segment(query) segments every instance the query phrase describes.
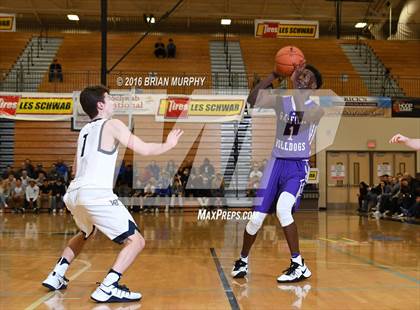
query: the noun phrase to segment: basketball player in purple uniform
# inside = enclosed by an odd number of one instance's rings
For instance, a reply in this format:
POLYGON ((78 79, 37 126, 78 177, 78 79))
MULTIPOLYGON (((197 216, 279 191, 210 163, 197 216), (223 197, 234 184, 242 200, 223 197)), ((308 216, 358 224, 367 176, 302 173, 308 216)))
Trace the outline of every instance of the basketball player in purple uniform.
POLYGON ((240 258, 235 262, 231 275, 235 278, 242 278, 248 274, 248 255, 266 216, 275 212, 283 229, 291 255, 291 265, 276 279, 279 283, 300 281, 309 278, 311 274, 300 253, 297 227, 292 215, 300 203, 300 196, 306 183, 309 170, 309 161, 311 145, 319 121, 323 114, 323 110, 316 103, 309 99, 310 90, 319 89, 322 84, 322 77, 318 70, 310 65, 303 64, 296 67, 291 77, 295 89, 300 89, 297 96, 275 96, 265 95, 269 91, 261 92, 258 96, 259 90, 270 88, 274 80, 280 78, 278 74, 274 72, 254 88, 247 99, 251 106, 273 108, 276 112, 277 120, 276 139, 273 148, 271 160, 267 163, 254 204, 254 210, 244 232, 244 238, 240 258))

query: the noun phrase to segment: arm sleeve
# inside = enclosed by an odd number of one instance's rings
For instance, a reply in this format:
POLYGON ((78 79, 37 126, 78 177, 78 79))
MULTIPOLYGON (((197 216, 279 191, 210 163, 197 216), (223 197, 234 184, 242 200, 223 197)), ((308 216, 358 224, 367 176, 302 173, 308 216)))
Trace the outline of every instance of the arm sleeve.
POLYGON ((275 72, 272 72, 271 74, 255 86, 255 87, 250 93, 247 99, 247 101, 250 105, 252 109, 255 105, 257 100, 258 94, 261 89, 265 89, 269 88, 272 84, 273 81, 279 77, 275 72))

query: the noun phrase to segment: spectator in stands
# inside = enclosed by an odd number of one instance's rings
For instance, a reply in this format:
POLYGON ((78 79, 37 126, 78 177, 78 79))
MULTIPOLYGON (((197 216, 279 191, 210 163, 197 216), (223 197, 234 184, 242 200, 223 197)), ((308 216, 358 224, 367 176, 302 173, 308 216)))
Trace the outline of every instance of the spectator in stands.
POLYGON ((147 211, 154 209, 153 208, 149 208, 150 205, 153 205, 154 199, 152 198, 156 197, 156 181, 152 176, 147 183, 144 189, 144 198, 145 202, 144 203, 146 210, 147 211))
POLYGON ((153 160, 149 166, 148 167, 148 168, 152 175, 155 179, 156 180, 158 180, 160 175, 160 169, 159 165, 157 165, 155 160, 153 160))
POLYGON ((10 165, 9 165, 5 168, 7 169, 3 172, 2 177, 3 179, 7 179, 11 173, 13 176, 15 173, 12 166, 10 165))
POLYGON ((36 184, 36 181, 33 179, 29 179, 29 184, 26 188, 25 193, 25 197, 26 197, 24 210, 27 209, 33 209, 34 212, 37 213, 39 209, 38 203, 40 202, 38 201, 39 195, 39 188, 36 184))
POLYGON ((247 197, 256 197, 256 193, 258 189, 260 180, 260 178, 256 177, 252 177, 254 178, 250 178, 250 179, 247 186, 247 197))
POLYGON ((167 45, 167 57, 170 58, 175 58, 176 52, 176 45, 174 43, 173 39, 171 38, 170 37, 169 42, 167 45))
POLYGON ((63 196, 64 196, 66 192, 66 188, 62 179, 58 178, 54 184, 53 183, 52 187, 51 210, 54 214, 58 208, 61 213, 64 205, 63 200, 63 196))
POLYGON ((22 183, 20 179, 16 179, 16 183, 11 192, 11 199, 13 208, 15 212, 19 212, 19 211, 23 212, 25 191, 22 185, 22 183))
POLYGON ((6 180, 5 179, 6 185, 9 189, 9 191, 13 190, 13 189, 16 185, 16 179, 13 174, 10 174, 6 180))
POLYGON ((35 178, 35 170, 33 165, 32 164, 31 160, 27 158, 24 163, 25 164, 25 168, 24 168, 27 172, 29 177, 31 178, 35 178))
POLYGON ((263 174, 259 169, 258 165, 255 162, 252 170, 250 173, 249 178, 253 178, 257 177, 258 179, 262 179, 261 178, 263 174))
POLYGON ((67 182, 68 176, 68 168, 66 164, 65 164, 61 158, 57 161, 56 168, 57 171, 60 179, 61 178, 65 181, 63 182, 67 182))
POLYGON ((174 161, 173 160, 169 160, 171 161, 168 161, 167 165, 165 171, 166 169, 166 171, 172 179, 174 177, 177 171, 177 168, 174 161))
MULTIPOLYGON (((126 166, 126 169, 123 178, 124 181, 131 190, 133 187, 133 166, 130 164, 126 166)), ((128 197, 126 196, 121 196, 124 197, 128 197)))
POLYGON ((267 159, 264 159, 261 164, 259 168, 260 171, 263 172, 264 172, 265 167, 267 163, 267 159))
POLYGON ((59 63, 57 58, 55 58, 49 68, 49 82, 52 82, 56 80, 63 82, 63 76, 61 64, 59 63))
POLYGON ((40 186, 44 183, 44 180, 46 180, 46 176, 45 176, 44 172, 40 171, 38 174, 38 176, 36 180, 37 185, 40 186))
POLYGON ((24 189, 25 190, 29 183, 30 177, 29 179, 28 172, 26 170, 22 170, 22 174, 20 178, 22 182, 22 185, 24 189))
POLYGON ((42 164, 37 164, 37 168, 36 166, 34 173, 34 178, 38 178, 40 173, 43 173, 44 176, 48 175, 47 174, 45 170, 43 168, 42 164))
POLYGON ((179 174, 176 174, 172 185, 172 191, 171 189, 172 194, 170 206, 173 207, 171 208, 175 207, 175 198, 178 197, 178 206, 181 207, 183 206, 184 188, 181 177, 179 174))
MULTIPOLYGON (((165 170, 163 170, 157 184, 158 191, 158 195, 163 201, 163 203, 165 206, 165 212, 168 212, 169 208, 169 197, 171 197, 171 179, 168 174, 165 170)), ((161 202, 158 204, 162 204, 162 200, 161 202)))
POLYGON ((0 181, 0 212, 3 212, 3 208, 8 208, 7 200, 8 200, 9 193, 9 189, 7 186, 7 181, 2 179, 0 181))
POLYGON ((363 202, 366 200, 368 192, 369 187, 366 183, 362 181, 359 185, 358 201, 359 207, 357 210, 359 212, 363 211, 362 210, 363 202))
POLYGON ((57 168, 55 164, 52 164, 47 176, 48 179, 53 180, 57 180, 59 177, 59 175, 57 171, 57 168))
POLYGON ((200 174, 206 174, 208 176, 213 176, 215 174, 215 170, 213 166, 208 158, 205 158, 202 165, 200 167, 200 171, 199 169, 200 174))
POLYGON ((52 188, 49 183, 47 179, 45 178, 43 181, 42 185, 39 186, 40 192, 40 196, 39 201, 40 201, 39 205, 41 210, 44 208, 45 208, 49 210, 51 209, 51 202, 52 188))
POLYGON ((408 210, 414 204, 416 199, 413 192, 410 191, 410 185, 408 180, 404 178, 403 178, 400 183, 400 190, 392 199, 392 205, 391 209, 389 213, 386 213, 386 215, 394 215, 395 213, 395 217, 403 217, 404 215, 403 209, 404 210, 408 210))
POLYGON ((166 56, 166 52, 164 43, 163 43, 161 38, 159 38, 157 42, 155 44, 155 49, 154 53, 157 58, 165 58, 166 56))

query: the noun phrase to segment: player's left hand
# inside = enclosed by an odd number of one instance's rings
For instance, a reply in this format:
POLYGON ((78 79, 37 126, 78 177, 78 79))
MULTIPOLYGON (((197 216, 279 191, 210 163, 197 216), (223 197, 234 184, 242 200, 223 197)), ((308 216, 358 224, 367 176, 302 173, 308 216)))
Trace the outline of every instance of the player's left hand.
POLYGON ((403 143, 407 142, 409 138, 400 134, 397 134, 393 136, 389 141, 389 143, 403 143))
POLYGON ((166 140, 166 143, 172 148, 176 146, 180 137, 182 136, 183 132, 183 130, 179 129, 173 129, 169 134, 166 140))

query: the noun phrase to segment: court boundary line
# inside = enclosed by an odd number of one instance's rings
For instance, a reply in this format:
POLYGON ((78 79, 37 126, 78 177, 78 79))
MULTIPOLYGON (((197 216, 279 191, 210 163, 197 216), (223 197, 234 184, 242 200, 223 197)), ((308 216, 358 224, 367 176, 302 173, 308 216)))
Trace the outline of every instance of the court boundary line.
MULTIPOLYGON (((376 268, 392 274, 402 279, 404 279, 417 284, 419 285, 420 284, 420 280, 418 280, 418 279, 408 275, 392 269, 392 268, 386 266, 378 263, 371 259, 358 256, 351 253, 347 251, 341 249, 336 246, 330 246, 330 249, 331 248, 338 252, 342 254, 344 254, 350 257, 358 260, 368 265, 372 266, 376 268)), ((318 238, 320 239, 327 242, 327 243, 331 240, 324 238, 318 238)))
MULTIPOLYGON (((44 295, 39 298, 31 304, 24 309, 25 310, 33 310, 40 306, 43 302, 49 299, 55 292, 56 291, 50 291, 44 295)), ((79 261, 86 265, 85 266, 81 268, 74 274, 70 277, 69 278, 70 281, 74 280, 87 270, 93 266, 88 261, 76 258, 74 261, 79 261)))
POLYGON ((217 255, 217 254, 214 248, 210 248, 210 250, 212 257, 217 269, 220 280, 222 283, 224 290, 226 296, 228 300, 232 310, 239 310, 240 308, 236 298, 228 281, 222 267, 217 255))

